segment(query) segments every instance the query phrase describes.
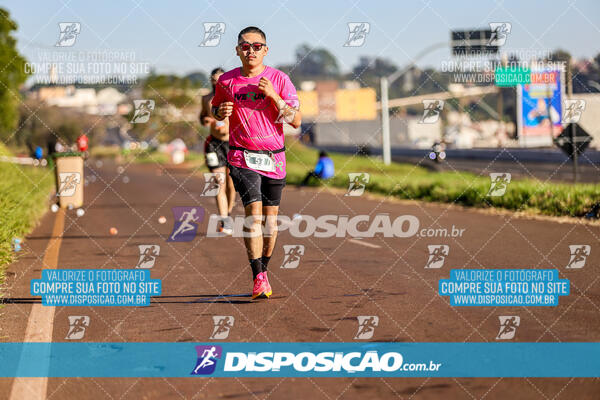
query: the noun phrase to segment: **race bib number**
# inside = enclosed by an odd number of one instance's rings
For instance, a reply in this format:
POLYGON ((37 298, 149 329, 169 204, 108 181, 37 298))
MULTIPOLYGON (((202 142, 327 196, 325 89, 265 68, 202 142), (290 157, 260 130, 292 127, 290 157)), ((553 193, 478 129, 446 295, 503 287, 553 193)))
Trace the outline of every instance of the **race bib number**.
POLYGON ((214 167, 218 166, 219 162, 217 154, 214 152, 210 152, 212 153, 206 153, 206 162, 208 167, 214 167))
POLYGON ((275 172, 275 166, 274 161, 272 157, 266 154, 251 153, 244 150, 244 158, 246 163, 249 168, 267 172, 275 172))

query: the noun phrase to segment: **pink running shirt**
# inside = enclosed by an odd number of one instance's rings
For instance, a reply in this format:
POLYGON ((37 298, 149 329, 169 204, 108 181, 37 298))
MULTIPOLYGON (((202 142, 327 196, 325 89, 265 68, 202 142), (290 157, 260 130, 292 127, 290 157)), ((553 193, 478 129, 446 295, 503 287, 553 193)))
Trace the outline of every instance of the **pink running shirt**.
MULTIPOLYGON (((276 106, 273 101, 267 98, 257 86, 262 76, 270 80, 275 90, 284 101, 291 107, 298 107, 299 103, 295 87, 287 75, 281 71, 266 65, 263 72, 257 76, 249 78, 241 75, 241 67, 227 72, 221 75, 216 86, 215 94, 211 104, 215 106, 227 101, 234 103, 232 114, 229 118, 229 145, 253 150, 277 150, 284 147, 283 123, 274 123, 279 114, 276 106)), ((275 160, 275 172, 252 170, 270 178, 281 179, 286 177, 286 166, 285 151, 273 155, 275 160)), ((244 159, 243 152, 239 150, 230 150, 228 154, 228 161, 231 165, 249 169, 244 159)))

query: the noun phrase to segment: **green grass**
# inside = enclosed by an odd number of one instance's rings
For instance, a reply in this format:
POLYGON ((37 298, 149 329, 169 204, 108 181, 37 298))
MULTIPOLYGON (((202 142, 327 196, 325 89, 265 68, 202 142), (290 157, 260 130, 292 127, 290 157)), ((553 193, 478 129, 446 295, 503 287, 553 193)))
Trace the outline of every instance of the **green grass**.
POLYGON ((90 157, 97 158, 115 158, 123 152, 119 147, 115 146, 93 146, 89 148, 90 157))
MULTIPOLYGON (((370 192, 402 199, 407 199, 446 203, 453 203, 471 207, 488 208, 492 207, 541 215, 582 217, 600 199, 600 185, 590 184, 574 184, 551 183, 543 184, 538 181, 526 179, 511 181, 504 195, 497 197, 486 196, 490 186, 490 175, 480 176, 466 172, 434 172, 413 165, 395 163, 389 166, 384 165, 379 159, 371 157, 355 157, 338 154, 330 154, 335 164, 336 176, 323 184, 343 188, 348 188, 348 172, 366 172, 370 174, 370 181, 366 188, 370 192)), ((301 182, 308 170, 312 169, 317 159, 318 152, 297 142, 292 142, 287 144, 287 183, 294 184, 301 182)))
MULTIPOLYGON (((23 239, 35 226, 38 220, 48 209, 48 198, 54 185, 54 178, 53 171, 47 168, 24 166, 0 162, 0 207, 2 211, 0 227, 0 282, 4 282, 4 275, 6 266, 13 261, 16 254, 12 249, 12 239, 17 237, 23 239)), ((9 151, 0 143, 0 155, 10 155, 9 151)))

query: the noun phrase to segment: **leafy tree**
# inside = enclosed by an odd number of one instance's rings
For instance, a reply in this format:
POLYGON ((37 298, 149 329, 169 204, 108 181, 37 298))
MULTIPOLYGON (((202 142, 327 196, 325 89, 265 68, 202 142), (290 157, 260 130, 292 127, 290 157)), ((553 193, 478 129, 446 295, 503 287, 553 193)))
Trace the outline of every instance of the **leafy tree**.
POLYGON ((388 76, 395 72, 397 68, 391 61, 377 57, 376 58, 366 57, 361 57, 358 64, 354 67, 352 72, 354 78, 361 78, 361 80, 363 76, 371 76, 379 78, 384 76, 388 76))
POLYGON ((562 62, 569 63, 571 59, 571 57, 570 53, 564 50, 560 49, 558 49, 551 53, 549 59, 550 60, 554 62, 562 62))
POLYGON ((201 87, 210 86, 210 84, 209 80, 204 72, 199 71, 195 71, 185 76, 190 82, 192 87, 197 88, 201 87))
POLYGON ((285 65, 277 67, 287 73, 295 84, 304 80, 336 79, 340 78, 340 70, 335 56, 325 48, 312 48, 307 44, 302 44, 296 50, 295 56, 297 61, 292 65, 285 65))
MULTIPOLYGON (((363 87, 371 87, 375 89, 379 97, 380 94, 380 78, 384 76, 388 76, 395 72, 397 68, 393 63, 388 60, 377 57, 376 58, 366 57, 361 57, 358 64, 352 69, 352 73, 345 78, 348 80, 356 80, 363 87)), ((389 89, 389 94, 392 98, 399 97, 401 92, 400 85, 401 80, 394 81, 389 89)))
POLYGON ((600 93, 600 53, 593 58, 584 62, 574 65, 573 72, 573 77, 574 93, 600 93))
POLYGON ((26 145, 31 148, 37 145, 42 146, 49 141, 55 142, 60 140, 67 144, 73 144, 81 134, 85 133, 92 142, 101 137, 106 127, 107 122, 114 121, 115 117, 108 118, 89 114, 71 109, 45 105, 36 100, 31 99, 22 103, 19 108, 19 127, 17 132, 12 138, 10 142, 18 146, 26 145))
POLYGON ((0 137, 5 138, 9 137, 12 131, 17 127, 18 115, 18 106, 20 102, 19 88, 25 81, 27 77, 25 70, 26 61, 18 52, 16 46, 16 41, 11 32, 17 30, 17 24, 10 17, 9 13, 6 9, 0 8, 0 63, 3 67, 0 70, 0 137))
POLYGON ((570 53, 562 49, 558 49, 551 53, 549 60, 556 62, 564 62, 571 65, 572 69, 573 89, 574 93, 595 93, 600 92, 600 54, 588 60, 582 60, 571 64, 572 60, 570 53))

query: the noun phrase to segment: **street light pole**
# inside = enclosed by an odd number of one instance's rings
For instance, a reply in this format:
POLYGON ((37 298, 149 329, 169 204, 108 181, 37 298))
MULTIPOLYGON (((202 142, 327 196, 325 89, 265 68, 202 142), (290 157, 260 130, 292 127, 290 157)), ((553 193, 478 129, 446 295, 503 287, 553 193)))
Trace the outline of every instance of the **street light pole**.
POLYGON ((381 98, 382 120, 382 131, 383 161, 385 165, 391 165, 391 154, 389 116, 388 89, 388 81, 387 77, 382 77, 380 81, 381 87, 381 98))
MULTIPOLYGON (((573 177, 574 183, 577 183, 579 178, 578 175, 578 150, 576 132, 576 123, 572 122, 570 128, 570 134, 571 146, 573 150, 572 157, 573 173, 573 177)), ((567 62, 567 77, 568 95, 569 99, 573 99, 573 84, 572 69, 571 64, 569 59, 567 62)), ((550 119, 551 127, 553 122, 550 119)))
POLYGON ((389 85, 407 72, 420 59, 427 55, 434 50, 449 46, 450 42, 441 42, 432 45, 426 48, 421 52, 403 69, 395 72, 387 77, 381 77, 380 80, 381 91, 382 135, 382 151, 384 164, 388 166, 391 162, 390 126, 389 125, 389 85))

